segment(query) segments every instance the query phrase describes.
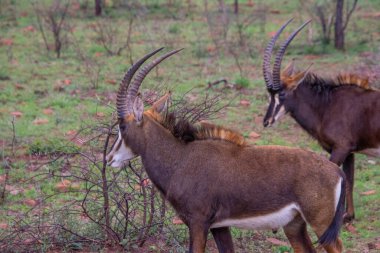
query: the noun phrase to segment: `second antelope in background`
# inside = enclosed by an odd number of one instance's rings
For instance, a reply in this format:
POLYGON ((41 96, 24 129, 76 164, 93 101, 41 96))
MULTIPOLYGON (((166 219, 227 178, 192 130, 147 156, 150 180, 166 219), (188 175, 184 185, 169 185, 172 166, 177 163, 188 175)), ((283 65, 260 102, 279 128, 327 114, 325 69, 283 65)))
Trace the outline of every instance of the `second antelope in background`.
POLYGON ((264 53, 263 72, 265 81, 270 97, 270 103, 263 122, 265 127, 271 125, 287 112, 299 123, 301 127, 317 140, 324 150, 331 154, 330 160, 340 166, 342 164, 347 180, 347 206, 345 218, 349 221, 354 218, 353 190, 354 180, 354 152, 380 157, 380 92, 369 88, 367 79, 361 79, 351 74, 337 76, 336 80, 321 78, 307 70, 300 72, 295 71, 293 61, 280 73, 282 59, 287 47, 296 35, 308 22, 304 24, 290 35, 288 39, 281 45, 274 62, 273 72, 271 71, 270 60, 274 45, 281 32, 291 20, 281 27, 269 43, 264 53))
POLYGON ((319 243, 330 253, 342 252, 342 246, 339 235, 344 209, 344 175, 336 165, 311 152, 295 148, 276 146, 248 146, 241 135, 231 130, 209 124, 187 125, 186 138, 179 132, 173 117, 167 117, 166 107, 170 98, 169 94, 159 100, 149 109, 144 112, 144 105, 138 94, 138 90, 145 76, 161 61, 179 51, 178 50, 167 53, 142 68, 131 83, 134 74, 147 59, 162 49, 159 49, 145 56, 130 68, 120 85, 117 97, 117 108, 119 128, 119 136, 106 158, 109 166, 118 167, 136 156, 140 156, 149 178, 171 204, 189 229, 190 235, 190 252, 203 253, 206 245, 207 235, 210 229, 220 252, 234 252, 229 226, 251 229, 277 229, 282 227, 295 252, 315 252, 306 228, 307 222, 317 235, 319 243))

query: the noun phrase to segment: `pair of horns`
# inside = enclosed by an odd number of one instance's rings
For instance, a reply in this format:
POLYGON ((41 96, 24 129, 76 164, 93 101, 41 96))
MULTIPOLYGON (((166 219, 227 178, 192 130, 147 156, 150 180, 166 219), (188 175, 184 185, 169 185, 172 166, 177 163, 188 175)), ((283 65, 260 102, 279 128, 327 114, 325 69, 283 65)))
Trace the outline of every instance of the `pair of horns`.
POLYGON ((134 101, 137 96, 139 88, 142 82, 149 72, 162 61, 171 56, 182 50, 183 49, 178 49, 167 53, 156 59, 141 69, 133 80, 132 79, 137 70, 142 66, 144 62, 164 48, 162 47, 146 55, 130 67, 121 82, 117 96, 117 102, 116 102, 118 117, 120 119, 124 118, 126 115, 132 112, 132 108, 134 101))
POLYGON ((271 66, 270 62, 273 49, 276 42, 278 38, 287 25, 294 19, 292 18, 285 23, 276 33, 269 42, 266 48, 264 53, 263 70, 264 79, 268 90, 271 91, 277 91, 281 89, 281 82, 280 77, 281 65, 283 57, 288 46, 295 37, 305 26, 311 22, 311 20, 308 20, 292 33, 283 43, 279 49, 276 56, 273 68, 273 72, 271 74, 271 66))

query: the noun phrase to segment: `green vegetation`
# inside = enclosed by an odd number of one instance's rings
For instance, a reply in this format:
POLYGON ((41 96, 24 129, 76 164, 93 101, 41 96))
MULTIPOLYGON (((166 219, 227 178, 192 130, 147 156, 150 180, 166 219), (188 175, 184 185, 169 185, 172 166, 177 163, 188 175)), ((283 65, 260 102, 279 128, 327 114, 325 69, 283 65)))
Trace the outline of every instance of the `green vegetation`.
MULTIPOLYGON (((47 46, 40 32, 36 13, 29 0, 16 1, 6 0, 0 7, 0 191, 5 193, 0 206, 0 252, 9 239, 8 232, 14 229, 29 228, 28 233, 42 235, 37 243, 24 234, 19 238, 26 246, 42 252, 56 249, 92 251, 101 250, 101 243, 110 247, 122 246, 129 252, 159 252, 163 248, 168 252, 185 252, 188 236, 185 225, 173 225, 174 212, 167 206, 163 224, 155 224, 156 216, 142 251, 138 246, 141 231, 130 229, 126 237, 120 240, 120 245, 109 245, 102 239, 107 232, 83 215, 81 203, 87 190, 94 189, 88 197, 88 212, 103 223, 102 208, 102 153, 108 126, 115 122, 114 108, 117 86, 130 64, 152 49, 165 46, 167 51, 176 48, 186 48, 182 52, 159 66, 143 83, 143 92, 173 90, 174 99, 179 99, 187 92, 185 99, 198 101, 207 94, 221 96, 220 104, 231 104, 217 115, 213 122, 240 130, 253 146, 274 144, 300 147, 312 150, 326 156, 317 143, 313 140, 288 116, 271 129, 262 129, 262 118, 267 106, 267 94, 261 73, 263 47, 278 26, 291 17, 296 17, 286 33, 308 18, 306 11, 301 14, 299 0, 240 1, 239 18, 233 14, 232 1, 226 1, 225 14, 221 11, 217 1, 209 1, 206 7, 204 1, 167 1, 161 0, 139 1, 105 0, 104 17, 93 17, 93 1, 71 1, 62 31, 62 49, 60 58, 56 58, 53 41, 46 23, 42 23, 48 36, 47 46), (112 39, 104 40, 112 49, 124 47, 120 54, 109 55, 98 29, 100 19, 104 24, 112 39), (208 89, 208 82, 224 79, 237 86, 208 89), (63 225, 81 235, 81 241, 70 232, 58 228, 63 225), (249 139, 252 131, 261 135, 256 139, 249 139), (89 154, 91 149, 91 156, 85 157, 80 153, 89 154), (128 26, 133 19, 129 36, 128 26), (247 100, 250 104, 242 104, 241 100, 247 100)), ((296 58, 296 65, 301 69, 313 62, 313 71, 322 75, 334 75, 341 72, 352 71, 368 76, 380 72, 379 61, 380 24, 378 18, 380 7, 377 0, 359 2, 347 28, 345 53, 321 42, 319 25, 313 21, 312 29, 301 32, 287 52, 285 61, 296 58)), ((352 252, 376 252, 380 230, 379 210, 380 202, 380 159, 357 155, 355 190, 356 219, 352 225, 342 230, 343 245, 352 252)), ((129 169, 117 171, 107 168, 105 173, 108 179, 117 183, 110 185, 111 219, 119 216, 118 209, 124 202, 117 202, 123 197, 131 203, 140 203, 143 198, 142 184, 146 174, 133 175, 129 169)), ((282 231, 277 233, 232 229, 237 252, 289 252, 291 247, 270 242, 267 238, 275 238, 282 242, 288 242, 282 231)), ((130 216, 134 221, 133 226, 141 227, 143 206, 132 206, 130 216)), ((157 217, 163 209, 160 197, 156 194, 155 207, 157 217)), ((49 7, 53 0, 40 1, 49 7)), ((216 248, 210 236, 209 248, 216 248)), ((149 194, 153 190, 150 184, 146 189, 149 194)))

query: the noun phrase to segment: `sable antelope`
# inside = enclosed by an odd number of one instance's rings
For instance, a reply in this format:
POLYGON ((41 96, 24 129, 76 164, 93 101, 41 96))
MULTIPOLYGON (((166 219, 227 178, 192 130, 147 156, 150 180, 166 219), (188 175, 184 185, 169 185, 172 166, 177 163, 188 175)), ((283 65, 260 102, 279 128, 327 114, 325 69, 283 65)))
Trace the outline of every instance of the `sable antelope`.
POLYGON ((159 49, 145 56, 129 69, 120 85, 116 101, 119 129, 118 138, 106 158, 109 166, 118 167, 136 156, 140 156, 149 178, 171 204, 189 229, 190 235, 190 252, 204 252, 209 229, 216 242, 219 252, 234 252, 232 238, 229 230, 230 226, 253 229, 274 229, 283 228, 295 252, 315 252, 306 229, 306 222, 310 225, 318 237, 318 242, 330 253, 342 252, 342 243, 338 237, 344 210, 344 173, 334 164, 312 152, 294 148, 275 146, 250 146, 245 143, 243 137, 234 131, 208 124, 193 125, 181 123, 183 131, 179 131, 177 126, 179 121, 167 116, 166 109, 171 94, 165 95, 144 112, 144 104, 138 95, 138 90, 144 78, 159 62, 180 51, 176 50, 163 55, 141 69, 132 81, 133 76, 138 69, 147 59, 162 49, 159 49))
POLYGON ((354 180, 354 153, 360 153, 380 157, 380 91, 372 90, 368 87, 368 79, 363 79, 351 74, 341 75, 334 79, 321 78, 307 70, 300 72, 295 71, 293 60, 280 74, 282 60, 286 49, 294 37, 309 21, 293 32, 281 46, 276 56, 272 74, 270 66, 270 59, 275 42, 285 27, 289 24, 290 20, 282 26, 268 44, 264 55, 263 72, 266 85, 270 95, 270 103, 263 121, 265 127, 273 125, 284 113, 289 113, 303 129, 319 142, 323 149, 331 154, 330 161, 342 166, 347 178, 347 203, 345 220, 348 221, 354 218, 353 190, 354 180))

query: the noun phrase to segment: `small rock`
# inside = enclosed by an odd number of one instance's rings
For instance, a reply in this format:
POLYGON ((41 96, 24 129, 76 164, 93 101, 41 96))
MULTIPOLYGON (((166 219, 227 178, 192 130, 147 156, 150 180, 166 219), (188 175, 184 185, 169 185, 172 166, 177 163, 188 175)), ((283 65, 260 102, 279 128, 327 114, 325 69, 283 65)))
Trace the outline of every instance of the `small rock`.
POLYGON ((376 161, 372 160, 368 160, 367 162, 372 165, 376 165, 376 161))

